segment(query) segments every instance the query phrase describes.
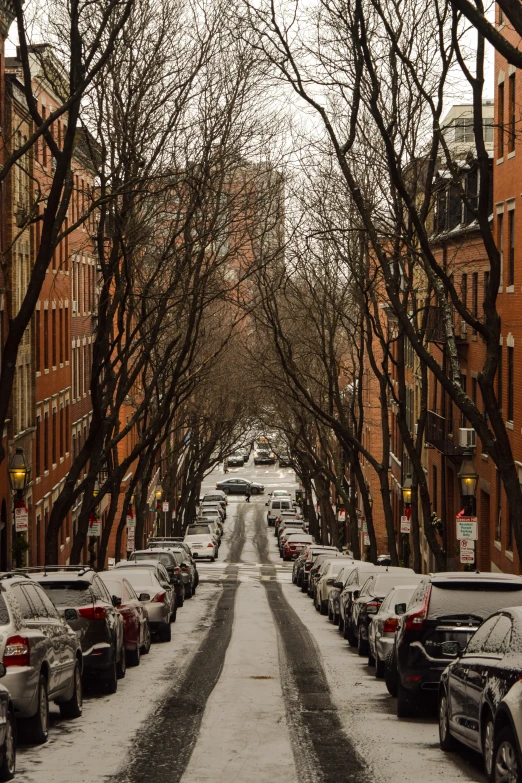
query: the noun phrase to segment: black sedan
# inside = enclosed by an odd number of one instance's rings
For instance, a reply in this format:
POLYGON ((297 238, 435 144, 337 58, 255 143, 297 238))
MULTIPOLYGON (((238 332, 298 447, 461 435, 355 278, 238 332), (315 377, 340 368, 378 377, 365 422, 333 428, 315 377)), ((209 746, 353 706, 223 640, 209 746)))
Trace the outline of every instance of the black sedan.
MULTIPOLYGON (((446 751, 457 749, 457 740, 483 755, 485 769, 488 780, 499 781, 521 780, 522 762, 520 751, 520 702, 522 686, 522 608, 515 607, 502 610, 494 614, 485 621, 470 640, 463 654, 451 663, 442 674, 439 691, 439 732, 441 748, 446 751)), ((442 653, 453 657, 457 651, 457 642, 447 642, 442 653)))
POLYGON ((245 460, 243 454, 236 453, 228 457, 228 467, 243 467, 245 460))
MULTIPOLYGON (((16 733, 14 713, 14 709, 8 689, 0 684, 0 780, 11 780, 15 773, 16 761, 16 733)), ((0 662, 0 678, 6 675, 6 668, 4 664, 0 662)))
POLYGON ((215 488, 222 490, 227 494, 247 494, 247 488, 250 488, 250 494, 264 494, 264 487, 263 485, 240 478, 230 478, 217 483, 215 488))

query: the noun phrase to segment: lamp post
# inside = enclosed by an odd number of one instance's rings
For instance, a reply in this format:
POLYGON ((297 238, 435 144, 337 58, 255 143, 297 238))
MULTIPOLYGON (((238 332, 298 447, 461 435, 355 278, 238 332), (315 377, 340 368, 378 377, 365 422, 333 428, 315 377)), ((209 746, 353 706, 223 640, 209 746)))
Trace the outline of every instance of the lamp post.
POLYGON ((28 512, 26 507, 24 498, 29 480, 30 472, 30 468, 27 463, 23 449, 17 447, 8 467, 8 472, 10 487, 13 494, 13 510, 15 526, 15 535, 12 548, 17 567, 22 567, 24 554, 28 547, 28 542, 23 533, 28 530, 28 512))
MULTIPOLYGON (((93 524, 98 524, 98 519, 96 509, 97 503, 96 499, 100 492, 100 483, 98 477, 95 480, 92 492, 93 499, 95 500, 95 508, 91 513, 89 519, 89 527, 93 524)), ((92 568, 94 568, 96 557, 96 542, 97 536, 90 534, 88 547, 89 555, 89 563, 92 568)))
POLYGON ((476 516, 476 499, 475 494, 479 476, 475 469, 471 451, 464 452, 462 464, 457 475, 459 481, 462 500, 462 509, 465 516, 476 516))
MULTIPOLYGON (((404 509, 404 515, 409 522, 411 514, 412 492, 412 481, 411 474, 407 473, 405 478, 401 490, 404 509)), ((408 566, 409 558, 409 532, 404 532, 402 535, 402 543, 403 563, 405 567, 408 566)))
MULTIPOLYGON (((156 506, 158 515, 158 520, 160 519, 159 515, 161 512, 161 501, 163 493, 162 487, 158 486, 155 491, 156 502, 156 506)), ((164 534, 166 537, 166 514, 164 511, 164 534)), ((158 534, 160 531, 160 524, 158 524, 158 534)))

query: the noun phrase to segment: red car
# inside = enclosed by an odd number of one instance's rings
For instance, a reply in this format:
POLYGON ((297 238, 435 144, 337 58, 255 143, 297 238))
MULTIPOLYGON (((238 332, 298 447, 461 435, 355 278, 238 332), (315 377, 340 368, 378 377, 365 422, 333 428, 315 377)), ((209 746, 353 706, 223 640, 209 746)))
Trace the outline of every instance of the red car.
POLYGON ((139 600, 132 586, 125 578, 123 572, 116 570, 98 573, 111 594, 114 604, 122 616, 124 623, 124 637, 127 662, 129 666, 137 666, 140 662, 140 656, 149 652, 151 644, 151 638, 147 610, 139 600))
POLYGON ((299 533, 290 533, 286 539, 283 544, 282 552, 283 560, 286 561, 294 559, 301 553, 302 549, 308 546, 313 542, 313 538, 311 535, 299 533))

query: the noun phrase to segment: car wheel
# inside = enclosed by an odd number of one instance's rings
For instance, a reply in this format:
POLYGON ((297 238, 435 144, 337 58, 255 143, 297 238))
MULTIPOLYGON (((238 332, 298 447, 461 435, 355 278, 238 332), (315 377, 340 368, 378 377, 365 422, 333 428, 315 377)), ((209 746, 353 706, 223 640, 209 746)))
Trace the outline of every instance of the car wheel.
POLYGON ((170 642, 171 640, 171 628, 170 623, 167 623, 163 625, 163 626, 160 630, 159 634, 160 638, 161 641, 166 642, 170 642))
POLYGON ((327 601, 323 601, 319 600, 320 608, 320 614, 324 616, 328 613, 328 603, 327 601))
POLYGON ((385 664, 385 683, 388 691, 393 697, 397 697, 397 691, 398 675, 395 654, 395 650, 393 649, 388 655, 385 664))
POLYGON ((176 594, 176 597, 175 604, 177 608, 182 608, 184 604, 184 591, 180 594, 176 594))
POLYGON ((184 599, 187 600, 191 599, 193 593, 192 588, 190 584, 185 585, 185 590, 184 599))
POLYGON ((371 648, 369 649, 368 658, 368 666, 371 667, 375 667, 375 658, 372 654, 371 652, 371 648))
POLYGON ((307 586, 305 582, 302 582, 300 588, 302 593, 307 593, 307 586))
POLYGON ((443 689, 440 693, 438 714, 439 718, 439 738, 440 746, 443 751, 451 751, 455 749, 456 743, 455 738, 450 734, 448 711, 448 703, 446 691, 443 689))
POLYGON ((375 677, 378 678, 382 678, 384 677, 385 669, 385 663, 379 657, 377 653, 376 652, 375 659, 375 677))
POLYGON ((171 623, 172 622, 176 622, 177 616, 177 605, 175 604, 172 612, 169 619, 171 623))
POLYGON ((125 646, 123 643, 120 653, 120 658, 117 664, 117 678, 122 680, 125 676, 126 672, 126 655, 125 646))
POLYGON ((328 605, 328 619, 330 623, 333 623, 334 617, 333 613, 330 607, 330 605, 328 605))
POLYGON ((127 659, 128 665, 132 667, 139 666, 140 664, 141 651, 139 645, 138 645, 135 650, 129 651, 127 653, 127 659))
POLYGON ((419 709, 418 698, 413 694, 406 690, 402 685, 402 683, 398 682, 397 689, 397 704, 396 711, 397 717, 402 718, 415 717, 418 713, 419 709))
POLYGON ((483 729, 483 739, 482 743, 484 760, 484 764, 487 780, 490 781, 493 779, 494 745, 494 724, 491 714, 488 712, 483 729))
POLYGON ((117 666, 115 660, 113 662, 105 674, 102 681, 105 687, 106 691, 110 694, 116 693, 117 689, 118 677, 117 670, 117 666))
POLYGON ((151 637, 150 628, 147 622, 146 627, 145 636, 145 640, 143 645, 141 649, 141 653, 144 655, 148 654, 150 652, 151 644, 151 637))
POLYGON ((0 780, 5 781, 10 780, 14 777, 16 769, 16 743, 15 738, 16 734, 15 727, 15 721, 11 710, 8 710, 6 717, 6 730, 2 761, 0 765, 0 780))
POLYGON ((333 622, 334 626, 338 626, 339 624, 339 619, 340 619, 338 614, 334 612, 333 617, 333 622))
POLYGON ((35 715, 25 720, 23 726, 25 736, 30 744, 42 744, 46 742, 48 738, 49 718, 48 689, 45 677, 41 674, 39 680, 37 701, 38 707, 35 715))
POLYGON ((73 694, 70 700, 59 704, 61 716, 67 719, 75 719, 81 717, 83 712, 83 701, 82 682, 80 666, 79 662, 76 660, 74 672, 74 687, 73 694))
POLYGON ((369 651, 368 648, 369 646, 367 640, 364 639, 362 635, 362 626, 359 626, 357 636, 357 652, 360 657, 366 657, 369 651))
POLYGON ((516 742, 512 729, 507 725, 499 734, 495 744, 494 771, 494 775, 493 780, 497 783, 511 783, 511 781, 519 781, 521 766, 518 754, 516 742))
POLYGON ((210 562, 215 562, 215 557, 213 556, 211 557, 210 558, 210 562))

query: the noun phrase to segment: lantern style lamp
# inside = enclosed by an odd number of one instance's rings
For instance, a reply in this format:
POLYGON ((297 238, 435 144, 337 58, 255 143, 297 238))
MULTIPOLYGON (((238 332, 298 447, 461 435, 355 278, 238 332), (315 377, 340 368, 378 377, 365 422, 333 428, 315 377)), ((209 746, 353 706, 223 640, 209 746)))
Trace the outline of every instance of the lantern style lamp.
POLYGON ((26 491, 29 479, 30 469, 27 463, 23 450, 20 448, 16 448, 16 452, 12 457, 8 469, 9 481, 12 492, 22 497, 26 491))
POLYGON ((463 507, 466 513, 471 516, 475 516, 476 506, 476 501, 475 496, 477 484, 479 476, 475 469, 471 453, 465 452, 461 466, 457 475, 460 485, 460 489, 463 503, 463 507))
POLYGON ((404 481, 403 485, 401 489, 403 502, 405 508, 409 508, 411 506, 412 498, 412 481, 411 474, 408 473, 404 481))

